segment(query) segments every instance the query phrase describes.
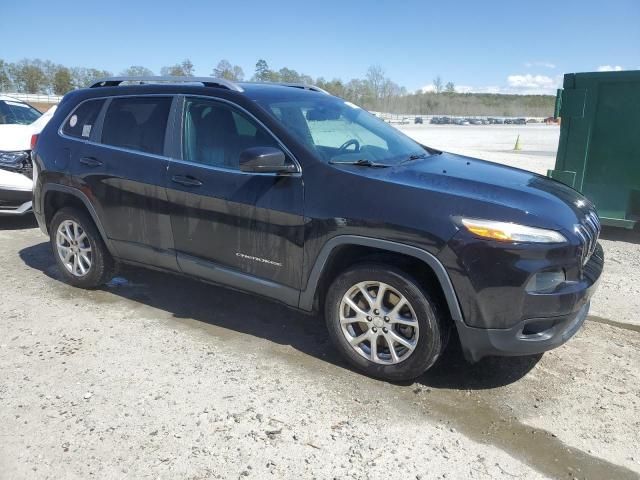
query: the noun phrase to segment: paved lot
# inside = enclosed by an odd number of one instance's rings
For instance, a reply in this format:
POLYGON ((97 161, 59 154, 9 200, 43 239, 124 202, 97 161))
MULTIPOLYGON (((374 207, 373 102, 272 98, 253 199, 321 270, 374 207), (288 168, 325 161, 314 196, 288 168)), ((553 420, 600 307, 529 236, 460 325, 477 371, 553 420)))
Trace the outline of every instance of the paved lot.
MULTIPOLYGON (((127 282, 91 292, 74 289, 60 282, 48 243, 30 219, 0 219, 0 292, 0 478, 236 478, 595 478, 640 478, 640 323, 639 319, 640 236, 613 231, 603 232, 607 265, 591 316, 582 330, 567 345, 541 356, 511 359, 487 359, 473 366, 465 364, 455 346, 448 352, 446 361, 413 384, 394 385, 370 379, 348 369, 331 347, 321 321, 267 301, 170 275, 128 268, 120 272, 127 282)), ((507 127, 453 127, 464 134, 424 125, 411 134, 434 138, 449 136, 452 152, 466 140, 466 148, 490 155, 475 129, 507 127)))

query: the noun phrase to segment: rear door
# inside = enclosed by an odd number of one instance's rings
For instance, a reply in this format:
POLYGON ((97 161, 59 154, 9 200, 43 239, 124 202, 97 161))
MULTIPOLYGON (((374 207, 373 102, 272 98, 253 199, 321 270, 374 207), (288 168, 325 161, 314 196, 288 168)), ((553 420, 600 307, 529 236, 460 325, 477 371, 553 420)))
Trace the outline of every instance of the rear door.
MULTIPOLYGON (((229 102, 207 98, 186 97, 180 122, 182 133, 180 159, 170 161, 167 176, 167 193, 170 205, 174 241, 180 268, 186 273, 275 297, 292 304, 296 303, 300 283, 303 248, 303 185, 301 173, 283 177, 273 174, 253 174, 241 172, 239 168, 239 154, 245 149, 258 146, 271 146, 284 149, 265 127, 247 112, 229 102)), ((295 162, 290 154, 288 161, 295 162)))
POLYGON ((167 209, 167 198, 164 186, 168 160, 164 153, 169 114, 173 100, 172 96, 129 96, 107 99, 104 116, 95 133, 84 127, 86 135, 91 135, 91 140, 83 144, 79 150, 73 154, 75 174, 80 178, 92 201, 96 206, 107 235, 111 239, 119 257, 141 263, 177 270, 172 240, 170 218, 167 209))

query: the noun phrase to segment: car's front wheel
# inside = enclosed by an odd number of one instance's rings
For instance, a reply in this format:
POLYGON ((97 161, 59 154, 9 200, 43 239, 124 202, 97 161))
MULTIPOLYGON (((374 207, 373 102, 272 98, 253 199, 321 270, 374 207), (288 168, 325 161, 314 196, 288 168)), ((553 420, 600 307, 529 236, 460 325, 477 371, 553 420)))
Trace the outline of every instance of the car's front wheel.
POLYGON ((401 270, 381 264, 362 264, 350 268, 338 276, 328 290, 325 306, 325 316, 330 337, 344 357, 354 366, 372 376, 391 381, 411 380, 423 373, 435 363, 446 345, 449 325, 440 314, 436 304, 413 278, 401 270))
POLYGON ((65 281, 70 284, 78 287, 90 289, 98 287, 111 279, 114 269, 114 262, 105 245, 92 219, 84 212, 77 209, 67 207, 60 210, 54 215, 50 225, 50 240, 56 262, 65 281))

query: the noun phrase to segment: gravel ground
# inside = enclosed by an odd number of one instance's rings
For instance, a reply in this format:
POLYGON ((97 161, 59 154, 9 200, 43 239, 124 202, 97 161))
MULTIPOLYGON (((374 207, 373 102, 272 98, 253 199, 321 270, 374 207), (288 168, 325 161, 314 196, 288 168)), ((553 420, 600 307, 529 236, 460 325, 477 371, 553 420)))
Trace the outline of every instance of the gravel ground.
MULTIPOLYGON (((468 478, 640 478, 640 322, 636 313, 639 307, 640 235, 606 230, 602 241, 608 262, 586 326, 567 344, 542 356, 484 360, 476 365, 466 365, 454 343, 441 364, 412 384, 391 384, 372 380, 348 369, 331 346, 321 321, 267 301, 167 274, 125 267, 120 274, 126 281, 95 291, 77 290, 60 281, 48 243, 30 219, 0 219, 0 261, 2 265, 0 316, 0 478, 189 478, 389 478, 393 479, 468 478)), ((445 128, 416 127, 416 135, 455 135, 445 128)), ((465 134, 458 138, 480 138, 472 129, 505 127, 449 127, 465 134)), ((554 127, 525 127, 536 131, 553 132, 554 127)), ((480 143, 464 148, 482 150, 480 143)))

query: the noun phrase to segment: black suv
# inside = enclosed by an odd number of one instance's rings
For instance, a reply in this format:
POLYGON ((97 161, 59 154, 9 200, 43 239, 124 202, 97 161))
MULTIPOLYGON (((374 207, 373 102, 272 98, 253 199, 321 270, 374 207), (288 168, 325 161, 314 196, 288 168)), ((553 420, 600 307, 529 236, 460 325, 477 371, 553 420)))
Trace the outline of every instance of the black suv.
POLYGON ((524 355, 546 351, 567 341, 582 325, 603 267, 603 252, 597 241, 601 225, 590 201, 561 183, 529 172, 439 151, 419 144, 357 106, 307 85, 236 83, 210 78, 112 78, 66 95, 37 141, 34 158, 34 210, 41 229, 50 236, 55 258, 66 281, 82 288, 96 288, 111 278, 118 261, 175 272, 261 295, 309 312, 323 310, 332 341, 349 362, 373 376, 391 380, 412 379, 431 367, 442 353, 451 332, 456 331, 466 357, 473 362, 487 355, 524 355))

